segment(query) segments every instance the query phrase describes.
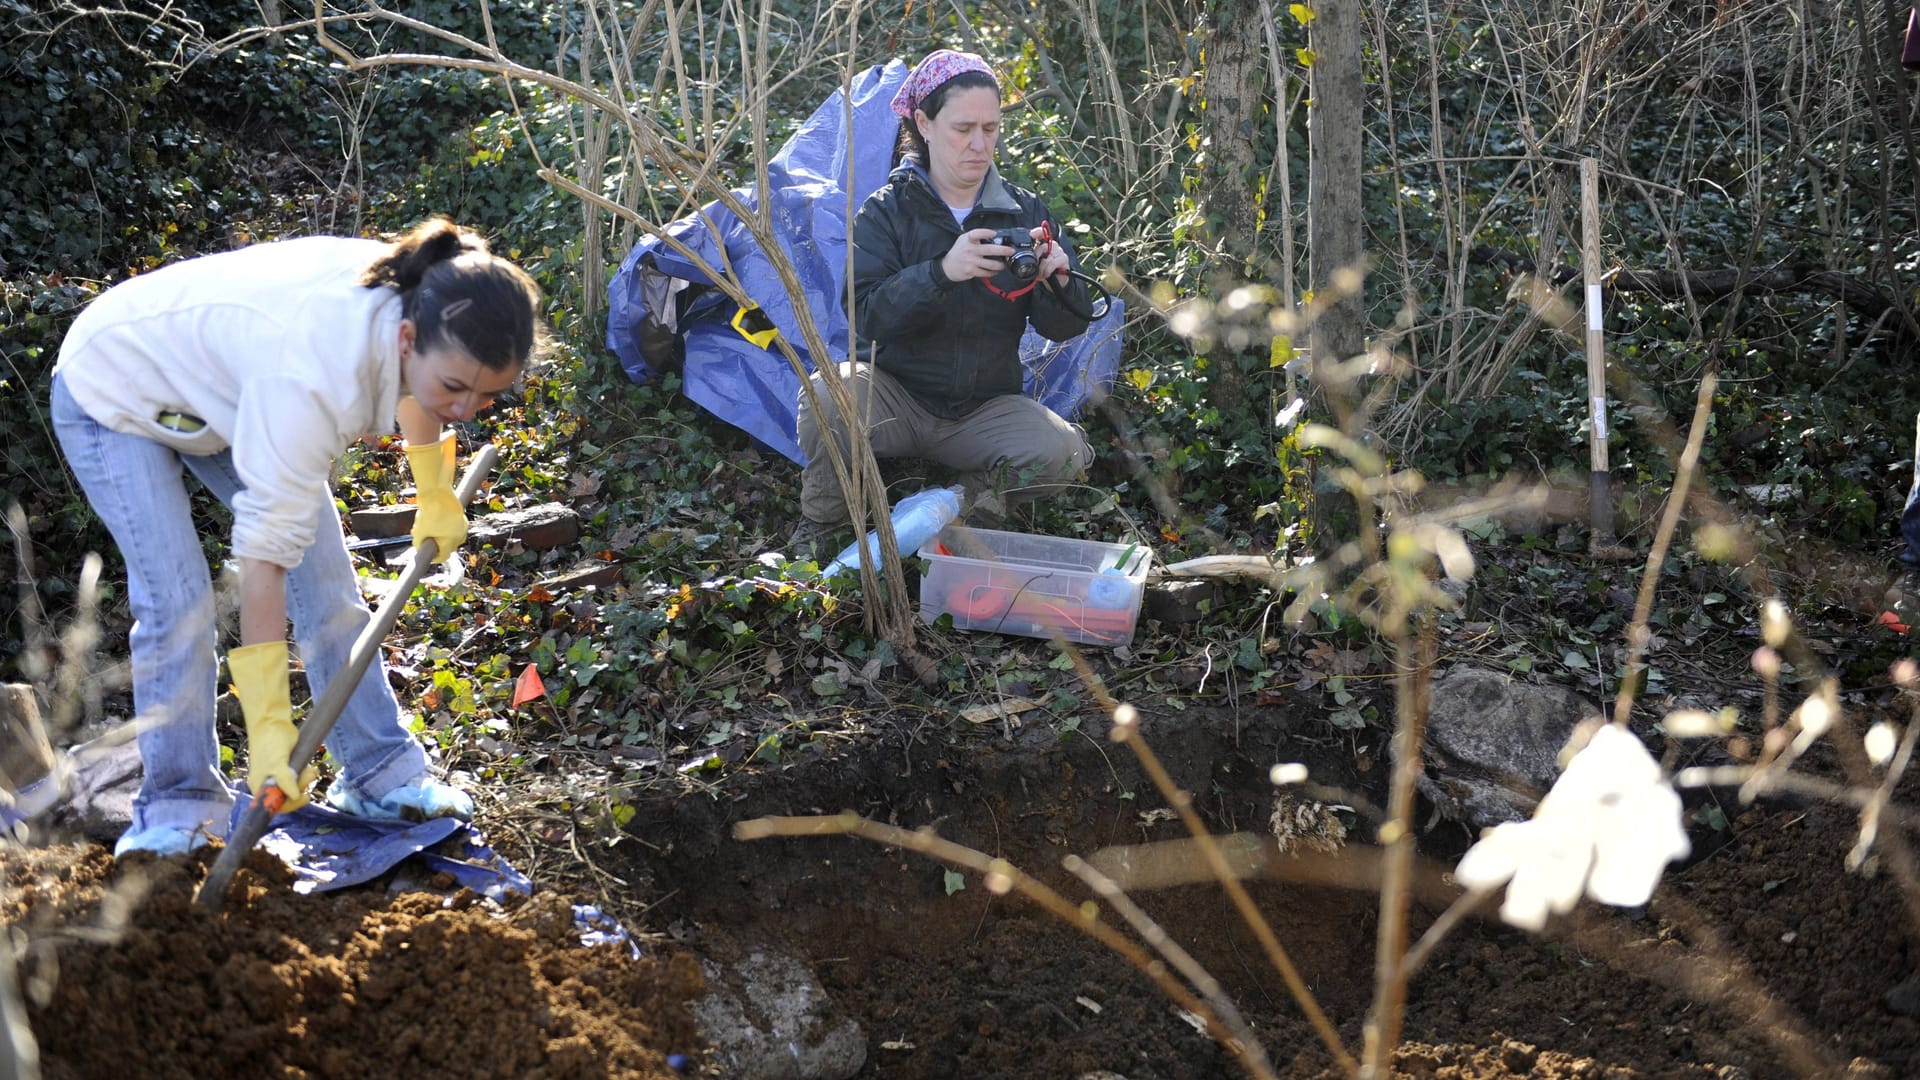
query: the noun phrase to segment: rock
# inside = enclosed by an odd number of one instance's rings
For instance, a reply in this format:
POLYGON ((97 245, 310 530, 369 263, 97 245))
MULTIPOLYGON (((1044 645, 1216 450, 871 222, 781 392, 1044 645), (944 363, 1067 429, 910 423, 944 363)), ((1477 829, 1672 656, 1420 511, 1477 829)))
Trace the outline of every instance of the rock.
POLYGON ((581 522, 578 514, 570 508, 557 503, 545 503, 534 506, 484 515, 473 520, 469 529, 468 547, 474 549, 484 544, 502 545, 509 540, 517 540, 527 548, 548 549, 571 543, 581 535, 581 522))
POLYGON ((1433 681, 1419 789, 1444 816, 1475 829, 1528 818, 1560 772, 1557 756, 1580 721, 1599 714, 1597 706, 1579 695, 1561 688, 1516 682, 1501 673, 1458 666, 1444 677, 1433 681))
POLYGON ((810 970, 794 958, 768 949, 756 949, 726 968, 706 959, 700 963, 709 990, 692 1005, 694 1014, 725 1075, 756 1077, 760 1080, 844 1080, 860 1071, 866 1060, 866 1036, 854 1020, 837 1016, 825 991, 810 970))
POLYGON ((1920 972, 1909 976, 1898 985, 1885 993, 1882 1000, 1887 1010, 1897 1015, 1910 1017, 1920 1014, 1920 972))
POLYGON ((1147 584, 1143 594, 1144 616, 1170 625, 1187 624, 1199 621, 1209 612, 1217 611, 1225 595, 1225 589, 1219 581, 1195 578, 1169 578, 1147 584))
POLYGON ((1760 507, 1769 507, 1785 505, 1796 505, 1801 499, 1800 489, 1797 485, 1785 483, 1742 486, 1741 492, 1760 507))
POLYGON ((599 560, 593 560, 579 565, 563 573, 544 578, 537 582, 537 586, 556 594, 592 587, 603 589, 610 588, 621 583, 623 579, 623 567, 618 563, 599 560))
POLYGON ((74 746, 65 754, 71 793, 58 811, 55 822, 76 828, 93 840, 110 843, 130 826, 133 801, 144 774, 131 723, 93 740, 74 746))

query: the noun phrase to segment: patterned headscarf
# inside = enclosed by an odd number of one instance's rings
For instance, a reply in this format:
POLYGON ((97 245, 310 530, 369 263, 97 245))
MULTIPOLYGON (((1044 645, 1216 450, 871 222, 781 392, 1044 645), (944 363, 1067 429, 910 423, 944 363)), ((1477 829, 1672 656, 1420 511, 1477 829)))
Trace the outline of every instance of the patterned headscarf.
POLYGON ((927 55, 912 71, 891 101, 892 112, 903 118, 911 118, 915 110, 924 99, 955 76, 970 71, 982 72, 998 82, 993 70, 982 57, 972 53, 946 49, 941 49, 927 55))

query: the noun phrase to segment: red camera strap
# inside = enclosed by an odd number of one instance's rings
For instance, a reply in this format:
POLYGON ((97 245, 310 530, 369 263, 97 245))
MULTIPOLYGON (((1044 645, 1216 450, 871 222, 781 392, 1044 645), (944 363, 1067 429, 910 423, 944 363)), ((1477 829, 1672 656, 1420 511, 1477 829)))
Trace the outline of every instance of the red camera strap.
MULTIPOLYGON (((982 278, 981 281, 990 292, 1010 302, 1016 300, 1032 291, 1039 282, 1038 278, 1028 282, 1024 287, 1010 291, 1001 289, 995 286, 990 279, 982 278)), ((1054 237, 1051 221, 1042 221, 1039 241, 1045 246, 1040 248, 1042 254, 1050 252, 1054 237)))
POLYGON ((1024 286, 1016 290, 1009 291, 1000 289, 993 284, 991 279, 981 278, 980 280, 990 292, 1008 301, 1016 300, 1032 291, 1038 283, 1038 279, 1030 281, 1024 286))

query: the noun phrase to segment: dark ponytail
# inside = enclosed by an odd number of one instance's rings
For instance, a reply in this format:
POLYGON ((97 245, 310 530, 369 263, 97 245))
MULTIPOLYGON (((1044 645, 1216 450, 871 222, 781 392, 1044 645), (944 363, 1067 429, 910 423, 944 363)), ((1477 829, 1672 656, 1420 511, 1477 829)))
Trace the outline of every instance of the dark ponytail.
MULTIPOLYGON (((925 113, 929 119, 935 118, 942 109, 950 92, 957 89, 980 88, 992 89, 998 94, 999 86, 994 77, 983 71, 972 70, 961 72, 928 93, 915 104, 916 111, 925 113)), ((909 115, 901 118, 890 168, 898 166, 903 159, 911 157, 923 168, 929 167, 928 148, 913 116, 909 115)))
POLYGON ((367 287, 392 287, 401 294, 403 315, 415 324, 415 348, 426 351, 446 341, 454 343, 489 370, 506 371, 530 365, 542 336, 539 315, 540 297, 538 287, 525 272, 511 262, 490 254, 484 238, 441 217, 419 224, 396 241, 362 274, 358 284, 367 287))

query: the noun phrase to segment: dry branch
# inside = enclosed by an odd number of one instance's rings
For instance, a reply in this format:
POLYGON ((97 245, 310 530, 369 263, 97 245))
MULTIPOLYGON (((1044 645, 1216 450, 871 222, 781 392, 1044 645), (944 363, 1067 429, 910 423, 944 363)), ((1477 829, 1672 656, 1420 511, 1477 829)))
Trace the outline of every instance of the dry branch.
MULTIPOLYGON (((1712 300, 1738 295, 1795 292, 1823 296, 1843 302, 1872 319, 1892 311, 1907 341, 1920 341, 1920 324, 1904 305, 1899 305, 1876 285, 1857 276, 1809 264, 1788 264, 1750 272, 1734 269, 1712 270, 1669 270, 1618 268, 1609 275, 1605 286, 1614 292, 1642 294, 1664 299, 1712 300)), ((1515 252, 1480 244, 1469 250, 1469 262, 1533 274, 1541 273, 1536 261, 1515 252)), ((1555 266, 1547 277, 1556 287, 1568 284, 1580 277, 1577 266, 1555 266)))

